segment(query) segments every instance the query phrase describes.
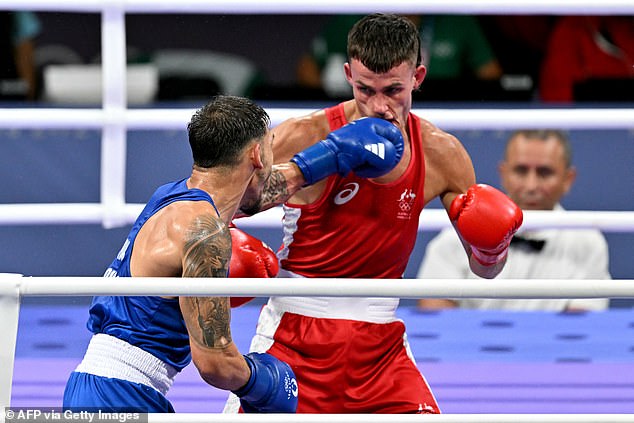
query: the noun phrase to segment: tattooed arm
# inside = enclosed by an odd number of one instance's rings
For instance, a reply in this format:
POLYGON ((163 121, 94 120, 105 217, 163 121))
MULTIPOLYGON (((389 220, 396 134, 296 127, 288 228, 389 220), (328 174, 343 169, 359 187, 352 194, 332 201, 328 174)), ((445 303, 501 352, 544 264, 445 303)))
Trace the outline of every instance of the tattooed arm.
POLYGON ((319 113, 320 117, 314 116, 288 119, 273 129, 273 138, 272 145, 274 162, 271 175, 266 182, 260 197, 255 201, 248 201, 242 204, 235 217, 249 216, 284 203, 292 197, 307 190, 305 178, 299 167, 291 161, 294 155, 316 143, 328 134, 329 126, 324 113, 319 113))
POLYGON ((249 199, 243 197, 243 202, 235 215, 236 218, 250 216, 273 207, 284 203, 295 193, 302 188, 305 182, 304 176, 295 163, 288 163, 274 165, 270 176, 265 183, 260 197, 254 201, 248 201, 249 199))
MULTIPOLYGON (((248 365, 232 340, 230 328, 230 312, 229 299, 225 297, 180 297, 180 307, 189 334, 192 359, 203 379, 209 384, 221 389, 234 390, 244 386, 249 378, 250 372, 248 365)), ((226 277, 231 256, 231 235, 225 224, 218 219, 207 215, 201 215, 194 219, 187 231, 183 252, 183 277, 226 277)))

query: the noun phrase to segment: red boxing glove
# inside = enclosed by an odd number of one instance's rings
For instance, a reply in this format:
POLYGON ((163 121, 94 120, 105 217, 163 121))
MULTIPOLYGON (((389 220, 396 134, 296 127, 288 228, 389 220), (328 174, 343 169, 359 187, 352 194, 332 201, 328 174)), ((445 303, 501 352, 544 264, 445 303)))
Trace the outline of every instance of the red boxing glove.
POLYGON ((505 258, 512 237, 522 224, 523 214, 521 210, 510 198, 500 191, 488 185, 478 184, 470 187, 466 194, 462 194, 455 198, 450 207, 449 216, 454 225, 465 241, 470 244, 473 255, 477 261, 486 266, 496 264, 505 258))
MULTIPOLYGON (((276 256, 274 252, 270 247, 260 240, 238 229, 235 225, 231 224, 229 228, 232 238, 232 255, 229 270, 229 277, 238 278, 271 278, 276 277, 279 271, 279 264, 276 256)), ((254 297, 232 297, 230 300, 231 307, 237 307, 246 303, 254 299, 254 297)))

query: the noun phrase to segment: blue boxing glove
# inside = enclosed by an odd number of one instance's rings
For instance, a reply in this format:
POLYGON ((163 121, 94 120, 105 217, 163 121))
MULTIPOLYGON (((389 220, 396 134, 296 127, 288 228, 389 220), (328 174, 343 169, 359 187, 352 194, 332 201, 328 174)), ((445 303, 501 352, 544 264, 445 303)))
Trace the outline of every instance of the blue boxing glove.
POLYGON ((401 131, 394 125, 386 120, 370 117, 366 117, 348 124, 330 133, 325 139, 295 155, 291 160, 297 165, 304 176, 307 185, 311 185, 326 177, 336 173, 345 176, 351 171, 362 177, 372 178, 381 176, 387 173, 397 165, 403 153, 404 143, 401 131))
POLYGON ((251 371, 251 375, 246 385, 233 393, 239 397, 242 408, 246 413, 296 413, 298 398, 298 387, 294 373, 288 364, 267 353, 251 353, 243 355, 251 371))

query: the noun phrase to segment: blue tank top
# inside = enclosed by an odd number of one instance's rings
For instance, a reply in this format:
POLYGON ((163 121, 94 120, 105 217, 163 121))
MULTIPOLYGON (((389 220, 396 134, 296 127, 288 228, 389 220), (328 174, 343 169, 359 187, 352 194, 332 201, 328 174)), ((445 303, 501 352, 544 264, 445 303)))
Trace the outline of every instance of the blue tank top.
MULTIPOLYGON (((88 329, 94 333, 104 333, 121 339, 150 353, 180 371, 191 361, 188 333, 179 306, 178 299, 168 299, 155 296, 95 296, 89 311, 90 315, 87 325, 88 329)), ((217 210, 210 196, 202 190, 187 188, 185 179, 160 186, 152 196, 132 227, 122 248, 105 273, 104 277, 130 277, 130 259, 136 236, 141 228, 148 219, 164 207, 176 201, 208 201, 217 210)))

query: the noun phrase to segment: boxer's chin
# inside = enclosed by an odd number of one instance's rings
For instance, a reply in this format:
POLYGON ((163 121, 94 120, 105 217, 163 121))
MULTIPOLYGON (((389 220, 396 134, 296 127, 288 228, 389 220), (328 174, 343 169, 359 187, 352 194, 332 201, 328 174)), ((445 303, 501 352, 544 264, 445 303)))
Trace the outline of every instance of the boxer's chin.
POLYGON ((246 215, 248 216, 252 216, 256 214, 261 211, 261 201, 262 200, 258 199, 250 203, 240 206, 240 211, 246 215))

